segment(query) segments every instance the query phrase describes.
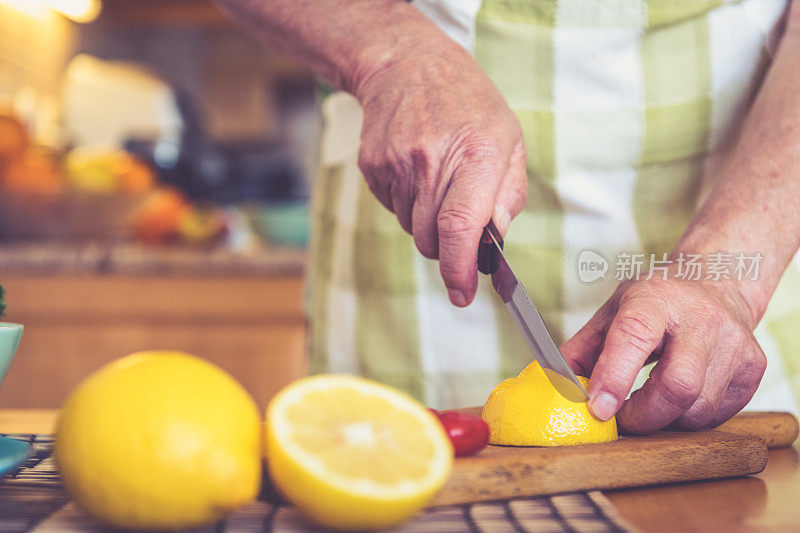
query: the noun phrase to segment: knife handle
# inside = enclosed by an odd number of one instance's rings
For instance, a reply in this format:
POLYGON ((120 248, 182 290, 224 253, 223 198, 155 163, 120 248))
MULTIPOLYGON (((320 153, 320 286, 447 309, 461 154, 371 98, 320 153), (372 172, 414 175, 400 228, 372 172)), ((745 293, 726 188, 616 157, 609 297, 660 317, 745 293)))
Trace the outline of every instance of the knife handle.
POLYGON ((490 219, 483 232, 478 251, 478 269, 482 274, 490 275, 497 271, 499 264, 497 249, 492 238, 493 236, 502 250, 504 242, 494 222, 490 219))

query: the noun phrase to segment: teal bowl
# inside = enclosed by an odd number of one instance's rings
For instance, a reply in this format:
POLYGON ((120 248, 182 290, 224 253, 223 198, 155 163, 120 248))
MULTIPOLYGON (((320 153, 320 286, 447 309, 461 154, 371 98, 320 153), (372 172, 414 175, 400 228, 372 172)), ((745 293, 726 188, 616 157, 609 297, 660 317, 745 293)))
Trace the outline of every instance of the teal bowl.
POLYGON ((2 382, 19 345, 23 330, 23 326, 19 324, 0 322, 0 383, 2 382))
POLYGON ((272 243, 277 245, 293 247, 304 247, 308 243, 309 235, 309 206, 307 201, 282 201, 250 206, 248 212, 251 223, 256 232, 263 238, 272 243))
MULTIPOLYGON (((19 324, 6 323, 0 322, 0 383, 2 382, 19 345, 23 330, 23 326, 19 324)), ((28 443, 18 440, 5 437, 0 437, 0 476, 21 463, 28 457, 31 451, 31 447, 28 443)))

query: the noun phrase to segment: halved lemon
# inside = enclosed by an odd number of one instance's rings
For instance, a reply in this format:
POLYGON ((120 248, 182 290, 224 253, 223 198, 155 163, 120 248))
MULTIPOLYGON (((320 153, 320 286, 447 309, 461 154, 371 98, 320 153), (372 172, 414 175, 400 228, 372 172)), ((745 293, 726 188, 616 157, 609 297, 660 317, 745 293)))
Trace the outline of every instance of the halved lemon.
POLYGON ((453 461, 453 449, 442 427, 433 414, 411 397, 393 388, 367 379, 341 375, 319 375, 298 380, 285 388, 274 397, 267 408, 266 453, 269 472, 274 483, 287 499, 311 520, 323 526, 344 530, 362 530, 384 528, 398 524, 415 514, 442 486, 449 476, 453 461))
MULTIPOLYGON (((522 446, 562 446, 615 441, 618 437, 615 417, 605 422, 595 418, 589 410, 586 402, 572 402, 560 394, 548 377, 558 380, 566 379, 549 369, 543 369, 537 361, 533 361, 518 376, 504 380, 493 389, 482 411, 482 417, 490 427, 490 444, 522 446)), ((582 385, 588 390, 589 380, 582 376, 577 376, 582 385)))

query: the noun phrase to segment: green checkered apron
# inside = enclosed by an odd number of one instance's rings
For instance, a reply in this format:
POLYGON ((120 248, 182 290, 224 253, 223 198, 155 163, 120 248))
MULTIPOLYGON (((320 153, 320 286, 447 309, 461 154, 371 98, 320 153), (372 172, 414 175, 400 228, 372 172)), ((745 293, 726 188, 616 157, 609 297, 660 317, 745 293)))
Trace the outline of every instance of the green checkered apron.
MULTIPOLYGON (((773 53, 780 19, 787 6, 786 0, 417 0, 413 4, 433 18, 448 35, 473 52, 480 65, 497 85, 522 123, 528 151, 529 202, 514 221, 505 242, 507 255, 557 341, 563 341, 578 330, 615 289, 614 259, 622 253, 660 254, 671 251, 733 143, 737 130, 773 53), (605 277, 587 284, 578 276, 578 256, 589 248, 612 263, 605 277)), ((312 371, 357 373, 394 385, 439 408, 482 404, 496 382, 515 374, 531 360, 531 354, 484 275, 475 302, 463 310, 450 305, 435 262, 422 257, 392 215, 373 198, 356 166, 362 110, 350 95, 334 92, 323 100, 322 166, 313 197, 313 230, 308 299, 311 324, 310 347, 312 371)), ((792 264, 756 334, 769 358, 769 369, 750 408, 798 410, 800 390, 800 269, 792 264)))

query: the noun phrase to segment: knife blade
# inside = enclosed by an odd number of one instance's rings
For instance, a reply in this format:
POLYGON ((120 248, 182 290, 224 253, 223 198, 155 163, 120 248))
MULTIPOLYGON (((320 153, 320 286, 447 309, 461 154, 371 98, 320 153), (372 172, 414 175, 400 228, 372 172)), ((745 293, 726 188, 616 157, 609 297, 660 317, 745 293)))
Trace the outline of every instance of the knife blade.
POLYGON ((574 402, 584 402, 588 400, 588 394, 557 347, 540 314, 512 270, 503 253, 503 240, 492 220, 485 228, 479 252, 479 268, 481 272, 491 275, 494 288, 503 301, 536 359, 541 365, 554 388, 567 399, 574 402))

